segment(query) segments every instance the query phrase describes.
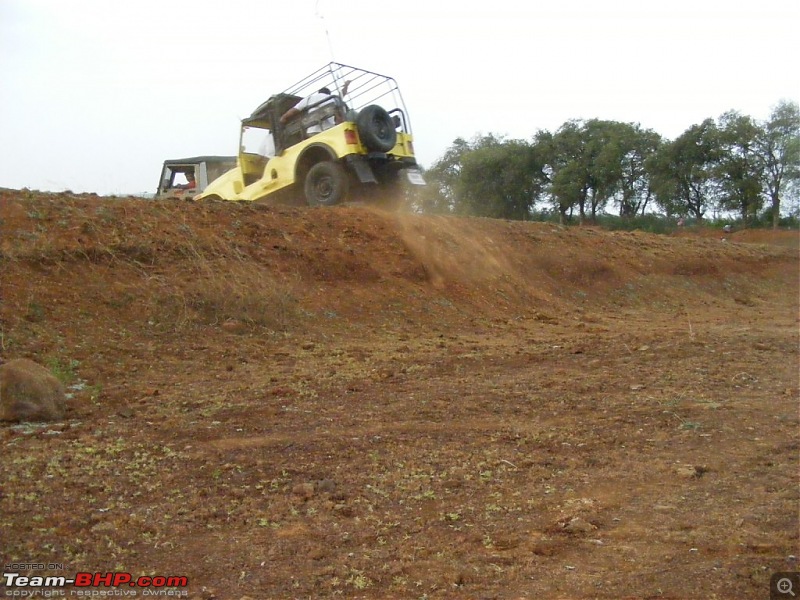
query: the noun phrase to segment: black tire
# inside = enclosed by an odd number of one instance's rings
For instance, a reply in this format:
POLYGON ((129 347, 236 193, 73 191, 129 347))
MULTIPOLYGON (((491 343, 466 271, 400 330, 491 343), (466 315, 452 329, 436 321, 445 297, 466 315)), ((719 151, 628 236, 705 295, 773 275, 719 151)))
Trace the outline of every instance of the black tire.
POLYGON ((342 165, 333 161, 325 161, 315 164, 308 172, 305 179, 304 190, 307 203, 311 206, 331 206, 339 203, 344 200, 348 192, 348 177, 342 165))
POLYGON ((378 105, 369 105, 359 112, 356 123, 361 143, 369 150, 381 152, 388 152, 393 149, 397 141, 397 135, 394 124, 390 116, 385 109, 378 105))

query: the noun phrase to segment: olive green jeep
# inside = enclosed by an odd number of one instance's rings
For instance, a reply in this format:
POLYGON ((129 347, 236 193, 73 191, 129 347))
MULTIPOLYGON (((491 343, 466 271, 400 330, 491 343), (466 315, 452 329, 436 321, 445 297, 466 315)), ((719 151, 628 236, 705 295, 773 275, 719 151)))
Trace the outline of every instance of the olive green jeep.
POLYGON ((198 156, 189 158, 164 160, 158 186, 154 198, 159 199, 177 199, 190 200, 196 195, 203 192, 207 188, 209 183, 236 166, 238 157, 232 156, 198 156))
POLYGON ((395 192, 405 184, 425 185, 415 158, 410 122, 397 85, 393 78, 337 63, 330 63, 281 93, 272 96, 241 122, 240 148, 237 166, 213 181, 195 200, 211 199, 240 201, 277 200, 303 197, 309 205, 332 205, 348 200, 368 200, 395 192))

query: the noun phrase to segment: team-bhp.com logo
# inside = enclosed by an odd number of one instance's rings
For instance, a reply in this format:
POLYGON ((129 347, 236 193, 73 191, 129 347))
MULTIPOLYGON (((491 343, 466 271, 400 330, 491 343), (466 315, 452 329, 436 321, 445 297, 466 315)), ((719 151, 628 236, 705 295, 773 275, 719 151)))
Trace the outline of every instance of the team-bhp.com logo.
POLYGON ((184 576, 145 576, 135 577, 129 572, 111 572, 101 573, 77 572, 74 577, 56 576, 32 576, 15 573, 2 573, 6 590, 4 595, 14 597, 49 597, 53 595, 41 593, 46 589, 61 588, 72 586, 79 589, 69 589, 69 595, 92 597, 97 596, 186 596, 186 590, 179 589, 188 587, 188 578, 184 576), (99 590, 111 587, 116 588, 115 593, 110 590, 99 590))

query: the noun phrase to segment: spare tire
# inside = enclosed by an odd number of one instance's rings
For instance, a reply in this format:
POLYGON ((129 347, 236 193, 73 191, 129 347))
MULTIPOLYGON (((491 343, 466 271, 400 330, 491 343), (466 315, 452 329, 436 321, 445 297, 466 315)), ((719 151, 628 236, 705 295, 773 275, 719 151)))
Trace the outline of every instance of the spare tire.
POLYGON ((393 121, 387 111, 379 105, 369 105, 359 112, 356 123, 361 142, 369 151, 388 152, 393 149, 397 141, 397 135, 393 121))

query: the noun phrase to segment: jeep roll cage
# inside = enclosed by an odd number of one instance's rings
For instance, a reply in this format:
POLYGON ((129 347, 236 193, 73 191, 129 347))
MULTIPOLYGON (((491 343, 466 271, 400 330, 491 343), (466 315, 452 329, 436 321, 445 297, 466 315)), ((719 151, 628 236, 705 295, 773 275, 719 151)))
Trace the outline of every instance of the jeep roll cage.
POLYGON ((345 82, 349 81, 347 100, 352 104, 347 108, 358 111, 369 105, 379 104, 391 115, 397 115, 400 119, 404 133, 412 133, 405 106, 397 84, 393 78, 347 65, 332 62, 288 88, 285 93, 303 98, 326 86, 335 96, 340 97, 345 82))
POLYGON ((338 121, 354 120, 357 112, 368 105, 381 105, 393 119, 394 124, 401 131, 411 134, 411 128, 404 102, 396 81, 390 77, 339 63, 331 62, 278 94, 274 95, 255 109, 250 116, 242 120, 242 129, 254 127, 271 131, 275 141, 275 151, 278 155, 286 148, 307 138, 306 129, 331 117, 336 117, 338 121), (307 107, 300 117, 284 125, 280 123, 280 117, 304 98, 316 92, 322 88, 328 88, 331 92, 332 103, 325 99, 307 107), (349 80, 347 98, 341 98, 341 91, 349 80))

